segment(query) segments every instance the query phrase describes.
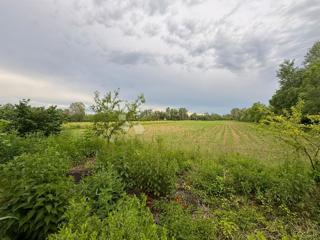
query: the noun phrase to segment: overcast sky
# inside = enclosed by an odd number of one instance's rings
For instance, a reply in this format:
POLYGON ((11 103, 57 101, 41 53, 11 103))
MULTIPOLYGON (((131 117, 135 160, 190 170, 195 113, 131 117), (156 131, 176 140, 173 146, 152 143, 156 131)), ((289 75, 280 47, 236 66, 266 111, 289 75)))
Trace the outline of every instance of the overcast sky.
POLYGON ((192 111, 225 113, 234 107, 246 107, 257 101, 267 103, 277 87, 276 68, 285 59, 296 59, 297 63, 301 63, 306 52, 316 40, 320 40, 320 0, 314 0, 76 0, 0 0, 0 104, 17 101, 23 98, 31 98, 34 104, 55 104, 62 107, 76 101, 82 101, 89 106, 95 89, 103 92, 119 88, 124 98, 131 99, 143 92, 147 100, 146 107, 158 108, 173 107, 185 107, 192 111))

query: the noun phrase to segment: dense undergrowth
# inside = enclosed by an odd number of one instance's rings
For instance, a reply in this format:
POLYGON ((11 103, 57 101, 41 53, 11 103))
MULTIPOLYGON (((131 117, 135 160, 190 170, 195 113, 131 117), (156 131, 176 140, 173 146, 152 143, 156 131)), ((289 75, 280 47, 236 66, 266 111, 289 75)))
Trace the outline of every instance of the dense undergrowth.
POLYGON ((109 144, 105 141, 88 133, 76 136, 63 132, 57 136, 44 137, 39 135, 31 135, 27 137, 19 137, 12 134, 0 135, 0 217, 8 217, 0 221, 0 239, 7 239, 92 239, 177 239, 320 239, 320 191, 305 163, 297 161, 284 163, 279 166, 263 164, 259 161, 238 155, 228 155, 200 157, 196 152, 188 153, 166 148, 161 140, 145 142, 137 139, 121 140, 109 144), (82 179, 79 183, 74 180, 71 171, 77 172, 82 179))

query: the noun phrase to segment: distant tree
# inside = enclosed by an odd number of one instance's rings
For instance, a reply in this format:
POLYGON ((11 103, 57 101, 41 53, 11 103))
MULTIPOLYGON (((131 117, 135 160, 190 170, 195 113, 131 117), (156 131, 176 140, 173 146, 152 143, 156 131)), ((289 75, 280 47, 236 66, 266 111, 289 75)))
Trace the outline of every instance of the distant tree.
POLYGON ((255 103, 249 108, 244 111, 244 115, 242 118, 242 120, 250 122, 255 122, 257 123, 264 119, 271 114, 271 112, 268 107, 263 104, 259 102, 255 103))
POLYGON ((188 110, 185 108, 180 108, 178 109, 179 115, 179 119, 182 120, 187 120, 188 118, 188 110))
POLYGON ((71 103, 69 107, 68 112, 67 112, 70 117, 70 121, 79 122, 83 121, 85 117, 85 104, 81 102, 73 102, 75 103, 71 103))
POLYGON ((242 119, 244 115, 244 110, 237 108, 233 108, 230 112, 231 117, 233 120, 237 120, 238 121, 242 120, 242 119))
POLYGON ((190 116, 190 120, 198 120, 198 115, 196 113, 192 113, 190 116))
POLYGON ((171 112, 169 107, 167 107, 165 113, 166 111, 166 118, 167 120, 171 120, 171 112))
POLYGON ((221 115, 214 113, 213 112, 210 116, 210 120, 214 120, 212 121, 217 120, 222 120, 223 119, 221 115))
POLYGON ((98 135, 106 138, 109 143, 111 141, 112 137, 120 133, 124 133, 126 129, 133 125, 133 121, 137 119, 138 112, 139 108, 145 101, 144 96, 142 95, 138 96, 136 100, 131 103, 125 100, 120 99, 119 94, 119 89, 112 92, 107 92, 105 96, 101 97, 99 91, 95 92, 94 101, 95 102, 91 107, 95 114, 93 118, 94 123, 93 128, 94 132, 98 135))
POLYGON ((15 105, 13 117, 10 121, 9 127, 11 131, 12 130, 16 131, 19 135, 24 136, 31 133, 36 133, 38 132, 43 134, 46 136, 59 133, 61 129, 61 127, 63 120, 62 111, 55 106, 51 106, 47 108, 41 107, 32 107, 29 103, 30 100, 23 100, 19 102, 20 103, 15 105))

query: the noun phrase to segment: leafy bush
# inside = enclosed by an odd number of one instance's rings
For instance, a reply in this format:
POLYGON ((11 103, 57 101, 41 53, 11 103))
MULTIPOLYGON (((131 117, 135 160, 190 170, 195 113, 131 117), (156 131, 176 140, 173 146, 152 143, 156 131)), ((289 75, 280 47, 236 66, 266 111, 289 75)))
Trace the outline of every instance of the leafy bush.
POLYGON ((98 157, 98 160, 101 164, 112 163, 126 185, 127 190, 138 192, 142 192, 156 196, 166 196, 170 194, 175 187, 177 175, 182 167, 184 162, 186 162, 186 158, 184 154, 180 152, 171 151, 163 149, 160 145, 156 145, 148 143, 136 141, 123 141, 109 146, 105 152, 101 152, 98 157))
POLYGON ((114 240, 112 239, 141 240, 167 240, 165 229, 159 229, 153 221, 151 213, 146 207, 144 201, 142 202, 135 197, 125 197, 119 201, 115 209, 109 214, 108 218, 101 219, 94 214, 83 197, 80 201, 71 201, 70 209, 66 212, 67 224, 61 228, 58 234, 51 235, 48 240, 58 240, 69 239, 67 240, 107 239, 114 240))
POLYGON ((93 117, 93 131, 99 136, 103 136, 109 143, 112 138, 118 134, 125 133, 127 127, 133 126, 133 121, 136 120, 138 114, 139 108, 145 101, 144 97, 143 95, 139 95, 136 100, 131 103, 125 100, 120 99, 119 94, 119 89, 112 92, 108 92, 102 97, 100 97, 100 94, 97 90, 95 93, 94 100, 95 104, 91 107, 95 114, 93 117))
POLYGON ((194 172, 190 177, 189 181, 193 183, 193 187, 198 194, 202 194, 202 197, 230 197, 236 194, 246 196, 251 199, 256 200, 261 203, 272 204, 276 206, 284 205, 293 208, 303 201, 311 193, 314 183, 307 169, 303 163, 289 163, 279 166, 269 167, 262 164, 255 160, 243 158, 239 156, 229 156, 216 161, 205 161, 197 166, 194 172))
POLYGON ((8 161, 14 159, 14 157, 18 156, 24 153, 32 153, 36 152, 41 151, 46 148, 45 140, 41 135, 37 134, 30 135, 26 137, 20 137, 13 133, 0 133, 0 164, 8 161))
POLYGON ((79 199, 71 199, 68 209, 65 214, 65 218, 68 223, 60 229, 59 233, 49 235, 49 240, 86 240, 91 239, 89 240, 107 239, 107 222, 103 219, 99 219, 96 215, 92 214, 89 205, 84 198, 79 199))
POLYGON ((94 136, 88 132, 78 136, 73 135, 68 132, 64 132, 57 136, 51 136, 48 140, 48 145, 52 146, 53 145, 58 147, 60 153, 66 156, 72 161, 74 165, 80 164, 84 160, 87 158, 95 157, 99 151, 103 148, 106 143, 106 141, 101 138, 94 136))
POLYGON ((146 208, 145 199, 141 201, 135 197, 131 198, 127 197, 119 201, 117 208, 112 212, 108 218, 108 227, 110 235, 108 239, 117 239, 138 240, 143 239, 147 240, 158 239, 167 239, 165 229, 162 229, 161 233, 161 237, 158 236, 158 227, 154 222, 151 214, 148 208, 146 208))
POLYGON ((4 216, 9 215, 17 218, 19 220, 11 219, 7 221, 0 222, 0 235, 9 235, 13 239, 44 239, 48 233, 56 231, 57 227, 63 220, 63 215, 66 209, 68 203, 68 199, 72 193, 73 183, 65 176, 70 165, 67 159, 57 152, 55 148, 48 148, 43 153, 31 154, 24 154, 9 162, 1 167, 0 191, 0 203, 1 207, 0 212, 0 216, 4 216))
POLYGON ((82 193, 86 198, 90 205, 92 209, 98 216, 102 218, 107 216, 110 211, 114 208, 117 201, 122 196, 123 192, 123 185, 120 180, 115 171, 110 167, 106 169, 103 167, 101 168, 95 173, 91 176, 85 178, 82 182, 81 190, 82 188, 82 193))
POLYGON ((54 105, 47 108, 41 107, 31 107, 29 104, 29 100, 23 100, 18 103, 20 104, 15 105, 10 121, 10 128, 18 133, 19 135, 24 136, 31 133, 35 133, 39 132, 47 136, 52 134, 56 134, 60 132, 63 119, 62 111, 57 109, 54 105))

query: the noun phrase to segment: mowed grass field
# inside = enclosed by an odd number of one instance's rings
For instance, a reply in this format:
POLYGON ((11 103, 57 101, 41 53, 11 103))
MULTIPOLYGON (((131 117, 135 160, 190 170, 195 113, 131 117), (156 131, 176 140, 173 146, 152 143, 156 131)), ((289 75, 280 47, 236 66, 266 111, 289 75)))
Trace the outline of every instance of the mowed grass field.
MULTIPOLYGON (((266 129, 256 124, 232 121, 159 121, 155 122, 140 122, 144 129, 143 134, 136 134, 134 128, 129 130, 129 137, 137 137, 147 141, 161 141, 167 147, 184 151, 198 152, 202 157, 217 157, 223 154, 238 154, 255 159, 262 160, 267 164, 272 164, 281 163, 286 160, 291 160, 301 158, 292 148, 284 143, 272 133, 266 129)), ((68 131, 72 131, 76 134, 80 133, 91 126, 91 123, 68 123, 63 127, 68 131)))

